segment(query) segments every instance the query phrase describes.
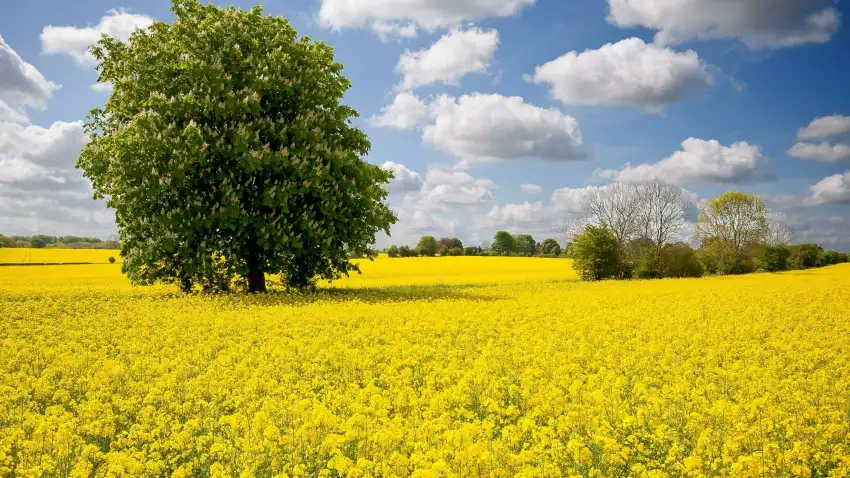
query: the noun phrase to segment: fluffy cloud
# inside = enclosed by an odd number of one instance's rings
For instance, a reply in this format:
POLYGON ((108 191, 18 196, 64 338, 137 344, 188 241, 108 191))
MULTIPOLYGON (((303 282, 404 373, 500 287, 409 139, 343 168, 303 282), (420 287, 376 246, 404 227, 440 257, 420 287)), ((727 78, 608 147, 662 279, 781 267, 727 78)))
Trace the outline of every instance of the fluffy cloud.
POLYGON ((478 28, 461 29, 455 28, 443 36, 429 48, 416 51, 405 51, 401 56, 396 68, 403 76, 399 89, 410 90, 422 86, 437 83, 457 85, 460 78, 471 73, 483 71, 488 67, 499 43, 499 36, 497 30, 485 30, 478 28))
POLYGON ((429 170, 426 176, 425 185, 418 203, 423 207, 437 209, 447 209, 465 206, 477 206, 492 202, 495 185, 491 180, 476 178, 465 172, 457 171, 429 170))
POLYGON ((507 204, 500 206, 494 206, 486 216, 486 221, 495 227, 537 226, 545 217, 549 215, 542 201, 530 202, 526 202, 519 204, 507 204))
POLYGON ((520 187, 521 191, 527 194, 532 195, 542 194, 542 189, 539 185, 533 184, 521 184, 520 187))
POLYGON ((623 27, 643 27, 658 30, 654 41, 660 44, 681 43, 693 38, 741 38, 750 48, 777 47, 787 47, 811 43, 823 43, 829 41, 839 26, 839 13, 828 0, 750 0, 740 1, 718 0, 608 0, 609 8, 608 22, 623 27))
POLYGON ((759 147, 745 142, 737 142, 728 147, 721 144, 716 140, 705 140, 694 138, 689 138, 681 143, 682 149, 656 163, 631 166, 628 162, 623 170, 597 170, 595 176, 623 182, 636 182, 656 179, 675 184, 682 184, 694 182, 725 183, 737 183, 769 179, 770 174, 765 171, 764 166, 767 160, 763 155, 759 147))
POLYGON ((585 160, 586 154, 582 148, 582 139, 577 120, 555 109, 545 109, 526 103, 519 97, 506 97, 501 95, 475 93, 457 98, 441 96, 431 106, 432 123, 424 127, 423 140, 468 162, 482 162, 531 157, 538 157, 548 160, 585 160))
POLYGON ((843 144, 830 145, 824 141, 818 144, 803 142, 799 142, 790 148, 787 153, 791 156, 814 161, 823 162, 838 162, 850 159, 850 146, 843 144))
POLYGON ((572 51, 556 59, 537 67, 534 75, 529 79, 534 82, 550 84, 552 97, 569 104, 598 105, 619 105, 640 107, 659 112, 664 106, 681 100, 692 90, 712 83, 712 77, 696 53, 691 50, 681 53, 660 46, 644 43, 640 38, 629 38, 613 44, 609 43, 596 50, 572 51))
POLYGON ((19 123, 25 123, 29 120, 21 108, 26 107, 44 108, 52 93, 58 86, 48 80, 32 65, 26 62, 0 36, 0 121, 5 121, 19 123))
POLYGON ((818 205, 838 203, 850 203, 850 170, 846 170, 843 174, 841 173, 826 177, 810 187, 810 194, 805 201, 809 205, 818 205))
POLYGON ((486 0, 464 1, 429 0, 322 0, 319 12, 319 20, 323 26, 336 29, 368 26, 380 34, 392 32, 393 25, 408 29, 403 31, 410 34, 410 24, 429 29, 450 27, 465 20, 477 20, 489 17, 505 17, 517 15, 525 8, 534 4, 536 0, 486 0))
POLYGON ((850 117, 839 115, 833 115, 814 119, 808 126, 801 128, 798 132, 798 139, 824 139, 831 136, 835 136, 850 133, 850 117))
POLYGON ((422 124, 427 118, 429 114, 429 107, 418 97, 410 93, 398 93, 391 104, 382 108, 381 112, 373 117, 371 121, 374 126, 383 127, 389 127, 402 130, 414 128, 422 124))
POLYGON ((373 30, 382 41, 388 41, 393 38, 412 38, 416 37, 417 33, 416 25, 411 23, 405 24, 381 22, 376 22, 371 25, 373 30))
POLYGON ((68 54, 81 66, 90 67, 96 65, 96 59, 88 52, 88 48, 100 40, 103 33, 122 41, 126 41, 135 30, 148 28, 155 20, 147 15, 132 14, 122 10, 111 10, 108 14, 102 17, 97 25, 86 27, 60 26, 47 25, 41 33, 42 51, 48 54, 68 54))
POLYGON ((394 172, 394 177, 388 188, 389 193, 401 193, 421 190, 423 183, 422 178, 420 174, 409 169, 404 165, 390 161, 383 163, 382 168, 394 172))
POLYGON ((80 150, 87 140, 81 122, 56 122, 46 128, 5 123, 0 123, 0 229, 12 232, 27 232, 91 234, 105 237, 114 232, 114 217, 101 201, 93 201, 90 184, 74 166, 80 150))

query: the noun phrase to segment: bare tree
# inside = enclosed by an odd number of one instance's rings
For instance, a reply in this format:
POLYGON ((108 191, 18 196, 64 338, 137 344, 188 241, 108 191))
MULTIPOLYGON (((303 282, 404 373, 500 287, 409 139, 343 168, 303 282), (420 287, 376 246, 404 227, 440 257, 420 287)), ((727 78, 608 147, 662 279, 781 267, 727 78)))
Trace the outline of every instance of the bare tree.
POLYGON ((625 243, 640 232, 640 199, 636 185, 613 183, 605 187, 589 191, 582 200, 581 207, 585 222, 589 224, 599 225, 608 228, 621 243, 625 243))
POLYGON ((793 228, 785 221, 783 216, 778 214, 768 214, 768 225, 764 240, 766 245, 771 246, 785 246, 791 243, 794 238, 793 228))
POLYGON ((635 188, 638 204, 638 230, 640 235, 651 240, 658 248, 674 241, 674 239, 681 236, 687 224, 685 217, 691 202, 685 197, 681 188, 658 181, 638 183, 635 188))

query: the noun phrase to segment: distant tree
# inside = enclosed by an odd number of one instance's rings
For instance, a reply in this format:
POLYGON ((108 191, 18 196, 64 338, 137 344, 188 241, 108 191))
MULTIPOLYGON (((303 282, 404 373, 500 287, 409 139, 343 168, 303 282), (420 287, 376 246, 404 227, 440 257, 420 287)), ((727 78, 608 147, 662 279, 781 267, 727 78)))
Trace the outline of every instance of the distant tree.
POLYGON ((529 234, 519 234, 514 237, 514 250, 521 254, 530 256, 535 254, 536 250, 536 242, 534 238, 529 234))
POLYGON ((400 247, 399 248, 399 257, 414 257, 417 255, 415 250, 412 249, 408 246, 404 245, 400 247))
POLYGON ((34 248, 45 248, 47 244, 43 239, 39 238, 35 237, 37 238, 33 238, 30 242, 31 247, 34 248))
POLYGON ((701 277, 704 273, 704 268, 697 255, 696 251, 689 245, 683 242, 668 244, 663 247, 661 253, 661 275, 664 277, 681 278, 692 277, 701 277))
POLYGON ((782 217, 774 215, 768 215, 768 224, 764 239, 764 243, 768 246, 788 246, 793 240, 794 236, 793 229, 782 217))
POLYGON ((818 256, 818 267, 822 267, 839 263, 840 258, 840 254, 836 251, 832 250, 821 250, 818 256))
POLYGON ((495 233, 493 242, 491 248, 497 255, 507 255, 515 251, 515 239, 508 231, 499 231, 495 233))
POLYGON ((542 254, 547 255, 551 255, 555 256, 560 255, 561 251, 561 247, 559 243, 556 239, 548 238, 542 242, 540 250, 542 254))
POLYGON ((631 240, 624 246, 623 267, 625 276, 640 279, 652 279, 661 277, 661 252, 656 243, 652 239, 643 236, 631 240))
MULTIPOLYGON (((709 240, 710 248, 703 253, 716 267, 716 272, 729 274, 750 272, 753 268, 751 252, 755 246, 764 242, 769 229, 766 207, 761 199, 756 195, 738 191, 729 191, 706 202, 700 209, 696 230, 697 236, 704 241, 709 240)), ((706 262, 706 267, 710 270, 710 266, 706 262)))
POLYGON ((817 267, 819 255, 821 251, 821 247, 819 245, 812 243, 804 243, 791 246, 790 249, 789 266, 793 269, 805 269, 817 267))
POLYGON ((620 277, 622 273, 622 252, 621 243, 608 228, 588 225, 584 232, 574 237, 572 242, 573 248, 574 268, 582 279, 588 281, 594 281, 620 277))
POLYGON ((464 249, 464 255, 469 256, 476 256, 481 254, 482 250, 480 246, 469 246, 464 249))
POLYGON ((688 209, 691 205, 691 201, 686 198, 680 187, 654 180, 633 185, 638 209, 637 229, 639 237, 649 238, 658 250, 665 245, 670 243, 682 234, 687 223, 686 216, 688 209))
POLYGON ((104 36, 90 51, 98 63, 99 82, 114 85, 104 107, 93 109, 85 126, 89 140, 76 164, 91 181, 96 196, 114 210, 122 246, 123 270, 134 283, 177 282, 185 291, 208 280, 212 271, 245 277, 250 291, 266 291, 266 274, 280 274, 288 288, 312 289, 315 278, 332 279, 360 269, 347 259, 347 250, 363 256, 379 231, 387 232, 397 219, 385 202, 392 173, 364 160, 371 146, 367 136, 352 123, 358 112, 341 102, 350 85, 329 45, 300 36, 282 16, 264 16, 260 6, 245 10, 218 7, 195 0, 173 0, 174 23, 157 22, 145 30, 136 31, 127 41, 104 36))
POLYGON ((437 242, 437 249, 438 251, 444 246, 448 248, 452 248, 452 238, 446 237, 441 237, 437 242))
POLYGON ((753 251, 754 261, 754 266, 756 270, 764 272, 775 272, 789 269, 789 259, 791 255, 791 249, 784 245, 771 245, 763 244, 755 247, 753 251))
POLYGON ((389 258, 395 258, 399 256, 399 249, 396 245, 392 245, 392 246, 388 248, 387 253, 389 258))
POLYGON ((437 252, 437 243, 436 239, 432 236, 425 235, 421 237, 416 247, 416 251, 418 255, 423 256, 435 256, 437 252))
POLYGON ((451 240, 451 243, 450 248, 454 248, 463 249, 463 245, 462 241, 458 238, 454 236, 451 240))
POLYGON ((17 247, 17 244, 15 240, 9 237, 0 234, 0 248, 13 248, 17 247))
POLYGON ((448 250, 448 255, 451 256, 462 256, 464 251, 460 248, 455 247, 448 250))
POLYGON ((58 238, 56 236, 52 236, 40 234, 39 234, 32 236, 32 240, 38 240, 44 243, 45 245, 49 244, 53 244, 58 242, 58 238))
POLYGON ((448 246, 444 245, 442 245, 439 250, 438 253, 440 256, 445 256, 449 254, 449 250, 448 246))

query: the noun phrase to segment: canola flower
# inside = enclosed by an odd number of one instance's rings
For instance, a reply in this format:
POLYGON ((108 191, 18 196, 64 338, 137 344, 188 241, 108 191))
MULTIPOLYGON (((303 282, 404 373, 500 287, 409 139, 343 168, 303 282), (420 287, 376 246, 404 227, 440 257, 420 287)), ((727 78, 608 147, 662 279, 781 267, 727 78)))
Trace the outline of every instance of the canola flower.
POLYGON ((31 248, 0 248, 0 264, 5 263, 58 263, 77 262, 108 263, 109 257, 114 257, 116 262, 120 262, 120 251, 116 250, 86 249, 31 248))
POLYGON ((364 274, 322 291, 315 300, 273 293, 263 296, 182 296, 169 288, 133 288, 121 277, 119 265, 0 268, 0 476, 378 476, 455 477, 476 476, 564 477, 587 476, 849 476, 850 460, 850 264, 798 272, 701 279, 593 283, 576 282, 567 260, 488 258, 379 259, 364 266, 364 274))

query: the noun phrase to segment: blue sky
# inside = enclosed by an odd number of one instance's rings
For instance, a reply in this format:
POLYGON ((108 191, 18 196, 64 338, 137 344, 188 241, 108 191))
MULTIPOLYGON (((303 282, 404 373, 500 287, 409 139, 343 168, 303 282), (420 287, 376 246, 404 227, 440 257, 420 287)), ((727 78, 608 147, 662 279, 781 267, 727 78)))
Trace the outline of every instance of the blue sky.
MULTIPOLYGON (((390 238, 379 237, 379 245, 413 243, 420 234, 456 235, 468 243, 482 242, 499 229, 532 233, 540 240, 550 235, 586 191, 613 181, 659 179, 680 185, 696 203, 731 188, 760 193, 774 212, 796 230, 796 238, 850 251, 850 68, 845 4, 818 0, 750 0, 737 5, 727 0, 474 0, 273 0, 263 2, 267 14, 285 15, 300 33, 333 44, 353 86, 345 99, 362 114, 358 122, 373 141, 369 160, 397 171, 389 201, 401 217, 390 238)), ((32 0, 3 6, 0 32, 0 233, 114 234, 111 212, 90 199, 88 185, 72 167, 85 138, 80 125, 89 109, 103 103, 109 92, 91 89, 98 78, 83 48, 103 30, 119 37, 154 20, 171 21, 170 1, 85 1, 32 0)), ((214 2, 248 8, 254 1, 214 2)))

